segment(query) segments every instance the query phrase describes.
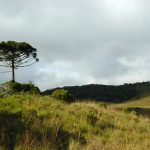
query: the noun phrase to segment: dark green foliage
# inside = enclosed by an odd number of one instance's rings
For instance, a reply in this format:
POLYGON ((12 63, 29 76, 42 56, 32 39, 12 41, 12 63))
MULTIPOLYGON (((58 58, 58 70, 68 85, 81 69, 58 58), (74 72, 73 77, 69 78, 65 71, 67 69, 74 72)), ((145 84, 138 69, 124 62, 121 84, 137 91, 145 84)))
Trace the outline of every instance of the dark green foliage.
POLYGON ((0 93, 0 98, 3 98, 4 96, 4 94, 0 93))
POLYGON ((1 85, 0 92, 3 97, 4 93, 5 95, 9 94, 13 94, 21 92, 26 92, 34 94, 40 94, 40 91, 38 87, 34 86, 35 85, 31 83, 25 84, 23 84, 15 82, 9 81, 11 82, 7 82, 1 85))
MULTIPOLYGON (((145 82, 141 83, 127 84, 117 86, 107 85, 95 85, 93 84, 89 85, 77 86, 63 87, 63 89, 68 90, 73 96, 74 94, 75 99, 85 100, 85 99, 108 102, 121 102, 135 98, 140 98, 144 96, 149 96, 150 94, 150 82, 145 82)), ((54 90, 59 89, 61 88, 55 88, 57 89, 48 90, 44 92, 43 91, 43 95, 47 95, 51 94, 54 90)))
POLYGON ((63 100, 68 102, 72 102, 73 101, 73 97, 69 92, 68 90, 60 89, 53 91, 51 95, 51 97, 55 98, 56 99, 63 100))

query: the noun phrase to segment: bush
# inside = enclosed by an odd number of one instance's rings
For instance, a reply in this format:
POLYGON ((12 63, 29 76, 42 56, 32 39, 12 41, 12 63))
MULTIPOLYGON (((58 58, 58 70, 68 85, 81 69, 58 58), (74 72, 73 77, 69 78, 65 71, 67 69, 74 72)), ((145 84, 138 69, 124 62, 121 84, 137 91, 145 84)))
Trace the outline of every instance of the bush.
POLYGON ((26 84, 22 84, 17 82, 8 81, 10 82, 7 82, 1 85, 1 86, 0 90, 1 94, 15 94, 21 92, 25 92, 35 94, 40 94, 40 91, 38 87, 34 86, 34 84, 30 83, 26 84))
POLYGON ((98 102, 98 106, 103 108, 107 108, 107 104, 103 102, 98 102))
POLYGON ((4 96, 4 94, 0 93, 0 98, 3 98, 4 96))
POLYGON ((63 100, 69 102, 73 102, 73 97, 69 92, 68 90, 60 89, 53 91, 51 95, 51 97, 55 98, 56 99, 63 100))

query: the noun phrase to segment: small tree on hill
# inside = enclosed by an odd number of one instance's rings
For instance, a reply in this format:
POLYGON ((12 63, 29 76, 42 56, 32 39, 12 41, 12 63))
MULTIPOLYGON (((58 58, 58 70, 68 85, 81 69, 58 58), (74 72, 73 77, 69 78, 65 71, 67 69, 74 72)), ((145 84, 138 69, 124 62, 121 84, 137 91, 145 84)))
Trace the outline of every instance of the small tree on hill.
POLYGON ((12 70, 12 81, 16 82, 15 81, 15 69, 17 69, 21 67, 31 66, 33 64, 39 61, 39 59, 37 57, 37 50, 27 43, 25 42, 21 42, 9 41, 7 42, 0 42, 0 66, 5 67, 11 68, 12 70))
POLYGON ((51 95, 51 97, 55 98, 56 99, 63 100, 67 102, 73 102, 74 101, 73 97, 74 96, 70 94, 68 90, 60 89, 56 89, 58 90, 54 90, 51 95))

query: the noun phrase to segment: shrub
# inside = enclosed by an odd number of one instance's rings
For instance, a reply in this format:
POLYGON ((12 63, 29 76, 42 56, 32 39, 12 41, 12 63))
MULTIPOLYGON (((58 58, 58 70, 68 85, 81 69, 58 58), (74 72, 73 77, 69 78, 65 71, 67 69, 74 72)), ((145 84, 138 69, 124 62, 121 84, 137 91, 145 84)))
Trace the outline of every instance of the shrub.
POLYGON ((51 97, 55 98, 56 99, 63 100, 69 102, 73 102, 73 97, 69 92, 68 90, 60 89, 53 91, 51 95, 51 97))
POLYGON ((0 92, 3 94, 15 94, 19 92, 26 92, 34 94, 40 94, 40 91, 38 87, 34 86, 34 84, 30 83, 26 84, 22 84, 17 82, 8 81, 10 82, 7 82, 1 85, 0 92))
POLYGON ((0 93, 0 98, 3 98, 4 96, 4 94, 0 93))
POLYGON ((98 106, 103 108, 107 108, 107 104, 103 102, 98 102, 98 106))
POLYGON ((97 114, 91 114, 87 115, 87 122, 92 125, 95 125, 98 119, 96 115, 97 114))

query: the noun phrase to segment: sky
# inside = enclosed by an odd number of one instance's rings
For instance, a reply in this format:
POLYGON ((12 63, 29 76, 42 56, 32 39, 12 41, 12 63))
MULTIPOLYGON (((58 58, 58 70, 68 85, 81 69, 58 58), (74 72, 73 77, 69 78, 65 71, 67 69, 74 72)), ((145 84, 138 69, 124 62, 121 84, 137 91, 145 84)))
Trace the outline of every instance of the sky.
MULTIPOLYGON (((37 49, 38 57, 40 61, 32 66, 16 70, 16 81, 24 83, 31 81, 42 90, 58 87, 75 85, 92 84, 111 84, 116 85, 120 84, 146 81, 150 80, 150 0, 26 0, 22 1, 18 0, 0 0, 0 41, 8 41, 27 42, 37 49)), ((0 74, 0 83, 2 83, 11 80, 11 73, 0 74)), ((7 69, 1 67, 0 71, 7 71, 7 69)))

